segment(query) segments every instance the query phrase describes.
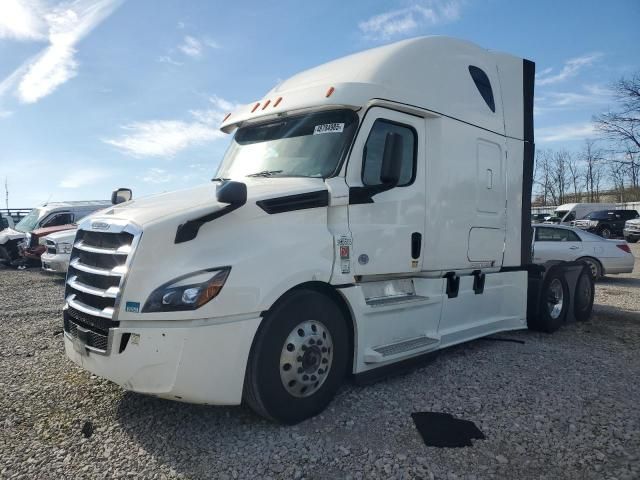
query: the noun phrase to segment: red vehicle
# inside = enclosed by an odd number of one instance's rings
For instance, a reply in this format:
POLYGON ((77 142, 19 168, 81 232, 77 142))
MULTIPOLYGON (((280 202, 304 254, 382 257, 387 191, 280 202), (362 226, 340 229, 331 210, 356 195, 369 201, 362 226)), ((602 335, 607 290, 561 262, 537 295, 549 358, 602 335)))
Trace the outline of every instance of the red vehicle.
POLYGON ((29 262, 34 261, 40 262, 40 257, 46 250, 44 238, 48 235, 56 232, 78 228, 76 224, 67 224, 41 228, 36 229, 28 233, 24 241, 19 244, 19 253, 22 258, 29 262))

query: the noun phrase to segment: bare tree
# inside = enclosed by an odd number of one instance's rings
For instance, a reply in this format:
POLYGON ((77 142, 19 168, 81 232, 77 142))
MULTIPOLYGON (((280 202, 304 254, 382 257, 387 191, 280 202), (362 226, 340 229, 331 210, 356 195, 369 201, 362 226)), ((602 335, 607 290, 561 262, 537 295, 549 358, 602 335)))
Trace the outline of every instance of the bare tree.
POLYGON ((584 174, 587 197, 589 202, 594 202, 599 201, 599 195, 601 182, 603 178, 603 155, 601 150, 595 147, 595 140, 587 139, 584 147, 580 155, 585 165, 584 174))
POLYGON ((536 185, 543 205, 557 204, 555 193, 553 189, 552 152, 549 150, 536 150, 535 165, 534 169, 536 173, 534 179, 536 185))
POLYGON ((625 202, 625 179, 627 174, 625 165, 619 162, 615 161, 609 161, 608 164, 609 176, 613 184, 613 189, 617 196, 617 202, 625 202))
POLYGON ((552 159, 552 189, 558 203, 556 204, 561 204, 565 203, 566 194, 569 183, 569 177, 568 162, 570 155, 566 150, 561 150, 554 153, 552 159))
POLYGON ((595 126, 603 137, 613 142, 613 150, 617 155, 612 161, 624 167, 609 167, 616 172, 616 176, 621 174, 623 169, 632 191, 640 191, 640 71, 634 74, 629 78, 621 78, 612 87, 617 104, 615 111, 610 111, 594 117, 595 126))
POLYGON ((570 180, 573 191, 574 202, 580 202, 582 198, 583 171, 579 162, 575 155, 569 155, 567 162, 567 167, 569 172, 570 180))
POLYGON ((606 138, 627 146, 635 154, 640 153, 640 72, 637 72, 629 79, 622 78, 613 85, 613 91, 620 108, 618 111, 611 111, 594 117, 596 127, 606 138))

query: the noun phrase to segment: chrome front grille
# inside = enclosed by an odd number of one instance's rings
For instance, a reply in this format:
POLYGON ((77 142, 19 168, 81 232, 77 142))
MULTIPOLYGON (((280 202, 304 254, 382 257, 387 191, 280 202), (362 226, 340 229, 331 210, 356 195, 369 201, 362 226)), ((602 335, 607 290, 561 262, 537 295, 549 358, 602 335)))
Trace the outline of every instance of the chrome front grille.
POLYGON ((139 229, 123 223, 99 222, 101 229, 110 231, 92 231, 92 222, 80 226, 71 253, 65 292, 66 303, 64 315, 64 329, 67 336, 72 339, 79 338, 88 350, 108 355, 112 328, 118 327, 117 314, 120 297, 131 253, 140 235, 139 229))

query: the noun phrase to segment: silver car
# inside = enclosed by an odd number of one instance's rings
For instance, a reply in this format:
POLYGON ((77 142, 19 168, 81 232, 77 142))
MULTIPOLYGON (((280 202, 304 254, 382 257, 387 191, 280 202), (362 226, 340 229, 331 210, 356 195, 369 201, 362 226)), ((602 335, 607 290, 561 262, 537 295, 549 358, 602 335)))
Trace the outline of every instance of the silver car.
POLYGON ((534 263, 539 264, 553 263, 555 261, 573 261, 578 260, 585 261, 591 269, 593 275, 596 279, 602 276, 611 274, 628 273, 633 272, 634 258, 626 241, 622 240, 608 240, 577 228, 557 225, 547 225, 533 224, 534 232, 532 248, 534 263))

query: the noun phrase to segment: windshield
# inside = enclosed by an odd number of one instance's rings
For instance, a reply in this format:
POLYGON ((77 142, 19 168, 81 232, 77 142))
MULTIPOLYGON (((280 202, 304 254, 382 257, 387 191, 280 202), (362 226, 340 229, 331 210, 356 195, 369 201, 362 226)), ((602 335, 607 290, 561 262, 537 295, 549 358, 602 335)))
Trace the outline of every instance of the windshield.
POLYGON ((248 176, 280 177, 291 176, 326 178, 334 174, 347 150, 357 127, 358 116, 352 110, 333 110, 280 119, 272 122, 241 128, 237 131, 231 144, 224 157, 216 176, 220 178, 234 178, 248 176))
POLYGON ((607 212, 597 211, 596 212, 592 212, 588 214, 583 218, 585 219, 599 219, 606 218, 607 216, 607 212))
POLYGON ((30 232, 36 228, 38 221, 42 214, 42 211, 39 209, 33 209, 15 226, 15 230, 23 232, 30 232))
POLYGON ((555 212, 555 216, 560 219, 563 219, 565 215, 570 211, 568 210, 556 210, 555 212))

